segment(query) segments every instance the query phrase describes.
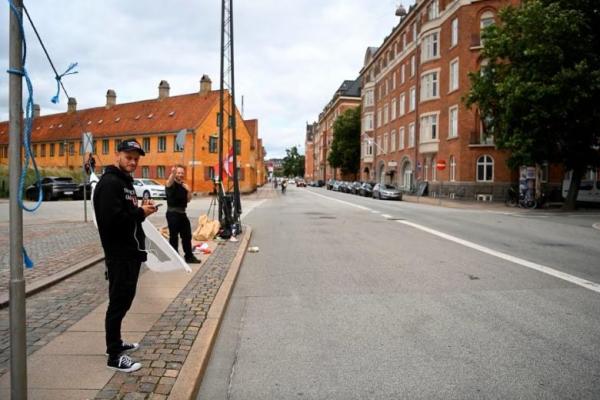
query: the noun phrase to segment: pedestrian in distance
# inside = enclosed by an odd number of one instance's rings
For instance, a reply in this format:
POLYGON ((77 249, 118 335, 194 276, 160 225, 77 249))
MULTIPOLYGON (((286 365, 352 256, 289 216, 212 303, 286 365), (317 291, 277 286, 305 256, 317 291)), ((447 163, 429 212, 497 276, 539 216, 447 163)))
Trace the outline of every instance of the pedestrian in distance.
POLYGON ((192 200, 192 192, 188 185, 184 182, 185 170, 182 165, 177 165, 171 168, 171 173, 166 183, 166 187, 167 209, 166 216, 169 232, 169 242, 174 249, 178 252, 178 246, 180 236, 184 252, 186 263, 200 263, 200 260, 195 257, 192 250, 192 234, 190 222, 186 214, 187 204, 192 200))
POLYGON ((126 354, 138 349, 140 344, 124 342, 121 337, 121 324, 134 299, 141 265, 147 258, 145 247, 145 235, 141 225, 145 218, 157 211, 156 205, 151 201, 139 207, 131 174, 135 171, 140 159, 146 153, 135 139, 129 139, 122 142, 118 146, 114 165, 108 166, 94 189, 93 204, 100 237, 105 256, 106 273, 109 284, 109 302, 105 319, 107 365, 109 369, 125 372, 132 372, 140 369, 141 365, 126 354))
POLYGON ((281 188, 282 194, 285 194, 286 192, 287 184, 287 180, 284 179, 281 184, 281 188))

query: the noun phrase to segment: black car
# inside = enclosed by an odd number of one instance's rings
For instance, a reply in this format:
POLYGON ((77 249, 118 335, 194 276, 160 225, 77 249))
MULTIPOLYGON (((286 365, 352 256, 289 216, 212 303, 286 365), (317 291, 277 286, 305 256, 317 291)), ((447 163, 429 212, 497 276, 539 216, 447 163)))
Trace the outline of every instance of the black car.
POLYGON ((84 186, 85 188, 85 198, 90 201, 91 195, 91 182, 90 184, 89 182, 85 184, 81 183, 79 184, 76 192, 74 193, 73 198, 75 200, 83 200, 84 198, 84 186))
MULTIPOLYGON (((70 177, 44 177, 41 181, 41 188, 43 195, 43 200, 55 200, 66 197, 73 198, 78 190, 78 183, 70 177)), ((38 198, 39 193, 37 185, 34 184, 26 188, 25 193, 25 199, 36 201, 38 198)))
POLYGON ((350 193, 357 195, 358 194, 362 184, 360 183, 362 182, 354 181, 350 186, 350 193))
POLYGON ((373 184, 368 182, 364 182, 360 187, 359 191, 359 195, 366 197, 372 197, 373 193, 373 184))
POLYGON ((323 180, 317 180, 316 185, 316 187, 321 187, 325 186, 325 181, 323 180))

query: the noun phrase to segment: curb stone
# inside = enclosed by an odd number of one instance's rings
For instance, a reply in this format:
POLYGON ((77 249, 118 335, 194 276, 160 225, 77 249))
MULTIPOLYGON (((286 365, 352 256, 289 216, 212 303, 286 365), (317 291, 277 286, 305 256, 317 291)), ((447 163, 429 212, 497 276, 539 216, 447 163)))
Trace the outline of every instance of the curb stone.
POLYGON ((246 233, 233 261, 225 277, 209 310, 207 316, 191 349, 181 369, 167 400, 182 400, 195 399, 198 393, 201 381, 206 370, 216 338, 242 263, 252 234, 252 228, 245 225, 246 233))

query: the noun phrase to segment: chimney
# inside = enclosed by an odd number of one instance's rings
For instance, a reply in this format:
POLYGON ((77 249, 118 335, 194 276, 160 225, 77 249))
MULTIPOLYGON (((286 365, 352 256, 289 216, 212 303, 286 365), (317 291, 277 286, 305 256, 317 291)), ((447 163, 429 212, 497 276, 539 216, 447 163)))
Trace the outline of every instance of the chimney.
POLYGON ((169 97, 170 86, 166 80, 161 80, 158 87, 159 91, 159 95, 158 97, 159 99, 163 99, 169 97))
POLYGON ((116 105, 116 92, 112 89, 108 89, 106 95, 106 109, 110 109, 111 107, 116 105))
POLYGON ((203 75, 200 81, 200 92, 198 92, 202 95, 208 94, 212 89, 212 82, 208 75, 204 74, 206 75, 203 75))
POLYGON ((40 105, 38 104, 34 104, 33 109, 33 117, 35 118, 40 117, 41 111, 40 105))
POLYGON ((72 113, 76 112, 77 108, 77 103, 76 98, 72 97, 69 97, 68 102, 68 108, 67 113, 72 113))

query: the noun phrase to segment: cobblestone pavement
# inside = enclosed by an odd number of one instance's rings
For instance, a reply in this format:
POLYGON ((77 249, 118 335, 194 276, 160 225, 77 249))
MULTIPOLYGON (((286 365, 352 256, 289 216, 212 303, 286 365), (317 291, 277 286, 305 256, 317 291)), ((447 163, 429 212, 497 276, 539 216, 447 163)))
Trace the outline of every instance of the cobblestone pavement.
MULTIPOLYGON (((107 299, 108 284, 104 277, 105 263, 101 262, 60 282, 53 286, 29 297, 26 304, 27 332, 27 354, 30 355, 48 343, 86 315, 107 299)), ((9 333, 9 308, 0 310, 0 377, 9 370, 10 356, 9 333)))
MULTIPOLYGON (((47 277, 91 257, 101 254, 102 250, 97 230, 92 223, 59 221, 48 224, 29 224, 24 226, 24 244, 29 256, 35 263, 34 268, 30 269, 24 268, 25 283, 30 283, 38 279, 47 277)), ((9 251, 9 227, 8 223, 1 223, 0 228, 0 294, 7 294, 10 276, 9 251)))
POLYGON ((142 363, 143 368, 131 374, 116 373, 104 388, 98 392, 96 399, 122 399, 126 400, 141 399, 161 400, 167 398, 207 315, 209 309, 243 239, 239 236, 239 242, 226 242, 218 247, 203 267, 187 285, 142 339, 140 351, 136 352, 136 359, 142 363))

